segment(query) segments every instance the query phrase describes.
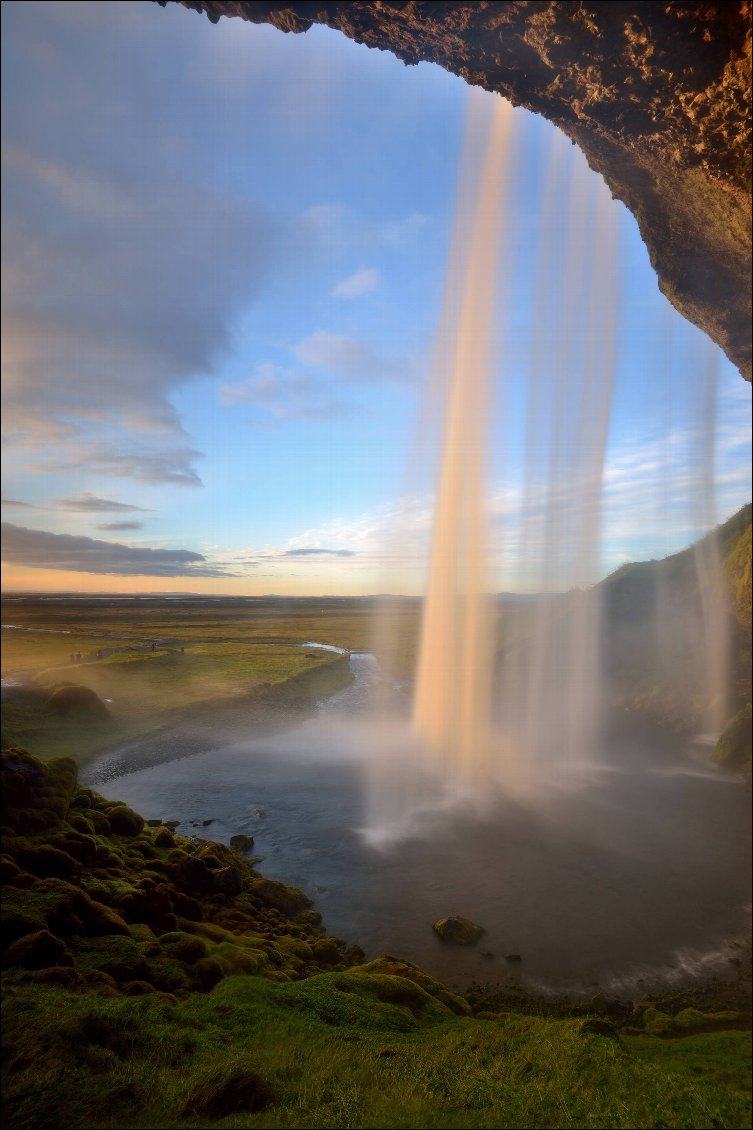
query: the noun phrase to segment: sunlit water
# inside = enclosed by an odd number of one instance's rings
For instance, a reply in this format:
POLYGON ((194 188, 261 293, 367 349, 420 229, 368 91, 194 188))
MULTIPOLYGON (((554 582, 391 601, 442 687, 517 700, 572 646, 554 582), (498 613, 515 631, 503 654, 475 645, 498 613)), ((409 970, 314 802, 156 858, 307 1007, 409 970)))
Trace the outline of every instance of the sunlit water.
POLYGON ((741 783, 708 767, 705 752, 629 726, 610 740, 599 765, 526 802, 513 803, 500 791, 486 790, 483 797, 442 796, 435 778, 405 756, 400 744, 412 741, 407 725, 380 732, 368 712, 378 668, 371 656, 353 655, 354 684, 325 703, 317 716, 293 730, 256 740, 196 736, 194 753, 177 759, 187 744, 165 734, 134 744, 90 767, 83 777, 108 796, 126 801, 148 818, 180 819, 180 831, 226 842, 238 831, 252 835, 263 874, 301 887, 312 897, 328 931, 362 945, 370 957, 386 951, 415 961, 448 982, 461 985, 475 979, 564 991, 639 993, 644 986, 711 973, 734 977, 735 941, 747 929, 750 880, 748 793, 741 783), (370 827, 366 801, 375 740, 387 744, 382 751, 406 800, 395 815, 404 825, 370 827), (477 948, 446 948, 432 932, 431 922, 450 913, 466 915, 487 929, 477 948), (174 760, 133 771, 145 758, 174 760))

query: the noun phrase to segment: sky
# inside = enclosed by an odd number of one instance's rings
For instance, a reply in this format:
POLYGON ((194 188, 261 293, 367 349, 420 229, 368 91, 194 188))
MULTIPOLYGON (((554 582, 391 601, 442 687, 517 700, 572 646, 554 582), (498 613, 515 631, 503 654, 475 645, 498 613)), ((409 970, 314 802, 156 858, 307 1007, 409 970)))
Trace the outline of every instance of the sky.
MULTIPOLYGON (((3 587, 7 590, 311 594, 422 593, 431 534, 437 438, 426 430, 470 88, 431 63, 411 67, 320 26, 298 36, 223 18, 217 26, 176 4, 3 2, 3 587)), ((492 589, 541 588, 541 577, 527 559, 537 490, 547 492, 543 466, 554 467, 541 437, 564 435, 530 390, 545 387, 546 373, 586 363, 590 293, 571 282, 572 259, 597 253, 600 234, 587 225, 593 207, 606 207, 615 241, 614 386, 605 457, 600 576, 628 560, 662 556, 681 548, 750 499, 750 389, 725 357, 663 299, 633 218, 608 192, 577 150, 544 120, 519 109, 511 153, 495 332, 497 397, 489 409, 488 505, 492 589), (557 325, 580 344, 565 348, 555 332, 557 325)))

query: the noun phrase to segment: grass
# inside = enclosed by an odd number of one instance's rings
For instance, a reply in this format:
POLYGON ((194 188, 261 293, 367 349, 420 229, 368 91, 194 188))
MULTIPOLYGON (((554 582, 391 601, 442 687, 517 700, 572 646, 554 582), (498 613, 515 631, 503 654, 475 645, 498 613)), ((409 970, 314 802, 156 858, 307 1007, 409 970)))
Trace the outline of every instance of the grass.
POLYGON ((13 1048, 5 1079, 6 1114, 12 1127, 424 1127, 742 1127, 750 1124, 747 1078, 750 1038, 746 1032, 721 1032, 667 1041, 644 1035, 619 1039, 582 1033, 582 1021, 503 1014, 494 1018, 455 1017, 435 1001, 379 985, 379 977, 334 972, 287 985, 252 976, 225 979, 210 994, 197 994, 175 1006, 150 998, 111 998, 24 984, 13 989, 14 1007, 8 1026, 8 1046, 13 1048))
POLYGON ((32 747, 43 757, 72 755, 81 763, 106 746, 132 739, 179 720, 184 711, 229 706, 249 698, 273 698, 277 704, 327 695, 345 684, 347 668, 328 651, 300 647, 311 639, 344 647, 366 646, 371 621, 368 612, 331 617, 323 624, 307 612, 281 620, 240 602, 219 602, 210 613, 186 603, 128 601, 126 608, 97 601, 48 602, 32 598, 6 604, 4 619, 29 630, 3 629, 3 672, 26 679, 25 689, 9 694, 4 701, 4 734, 8 743, 32 747), (63 682, 90 687, 107 705, 111 716, 104 720, 78 715, 60 718, 44 707, 52 690, 63 682), (70 664, 70 655, 80 652, 88 661, 70 664))

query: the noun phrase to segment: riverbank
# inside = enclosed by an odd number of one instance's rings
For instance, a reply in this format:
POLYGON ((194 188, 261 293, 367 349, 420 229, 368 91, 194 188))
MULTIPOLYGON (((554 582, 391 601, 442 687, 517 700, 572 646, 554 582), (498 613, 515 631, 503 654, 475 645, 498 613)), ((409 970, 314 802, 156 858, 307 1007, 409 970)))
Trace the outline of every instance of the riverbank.
MULTIPOLYGON (((200 701, 185 700, 171 707, 168 693, 161 709, 142 702, 139 709, 133 708, 133 699, 140 689, 141 675, 129 660, 127 674, 131 684, 114 707, 110 698, 114 680, 122 681, 124 664, 47 672, 41 682, 28 681, 3 688, 4 742, 31 748, 41 757, 71 756, 81 768, 110 755, 117 760, 121 749, 126 762, 135 768, 172 760, 201 750, 217 731, 260 736, 296 724, 315 711, 317 703, 349 685, 352 680, 348 655, 334 655, 328 650, 294 651, 295 656, 307 657, 305 668, 298 663, 291 673, 272 682, 262 682, 245 691, 241 685, 225 689, 214 697, 204 691, 200 701), (83 685, 96 692, 109 711, 105 717, 77 709, 66 715, 54 714, 48 706, 51 690, 58 685, 83 685)), ((177 655, 172 685, 196 685, 189 657, 177 655)), ((147 680, 158 672, 153 665, 143 673, 147 680)), ((144 663, 160 658, 160 652, 142 657, 144 663)))

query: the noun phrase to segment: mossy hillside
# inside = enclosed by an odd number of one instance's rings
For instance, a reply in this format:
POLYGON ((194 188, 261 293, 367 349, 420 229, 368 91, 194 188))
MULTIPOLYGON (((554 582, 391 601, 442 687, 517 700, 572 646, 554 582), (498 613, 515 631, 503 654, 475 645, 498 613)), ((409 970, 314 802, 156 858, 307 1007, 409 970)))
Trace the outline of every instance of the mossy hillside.
POLYGON ((6 1124, 12 1127, 656 1127, 747 1126, 750 1116, 746 1093, 750 1039, 745 1032, 714 1032, 677 1039, 591 1030, 604 1023, 506 1014, 477 1018, 456 1015, 404 980, 351 970, 283 984, 255 976, 226 978, 211 993, 193 994, 174 1005, 154 995, 113 997, 87 990, 75 992, 40 984, 12 983, 6 987, 4 1097, 6 1124))
MULTIPOLYGON (((625 564, 601 584, 604 607, 604 642, 605 670, 616 702, 678 733, 689 732, 701 726, 710 704, 703 650, 703 612, 695 557, 700 544, 661 560, 625 564)), ((730 709, 733 716, 750 702, 751 645, 750 632, 751 505, 747 505, 703 540, 713 544, 722 566, 719 582, 724 590, 718 594, 727 603, 732 683, 730 709)))

